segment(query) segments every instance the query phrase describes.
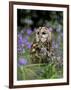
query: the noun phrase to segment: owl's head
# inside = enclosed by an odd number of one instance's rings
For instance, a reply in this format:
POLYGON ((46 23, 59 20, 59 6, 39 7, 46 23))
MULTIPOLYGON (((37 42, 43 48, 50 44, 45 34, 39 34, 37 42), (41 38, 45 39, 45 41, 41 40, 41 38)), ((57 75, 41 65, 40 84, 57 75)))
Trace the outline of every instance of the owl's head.
POLYGON ((36 29, 36 40, 37 42, 41 41, 42 43, 51 41, 51 33, 49 29, 50 28, 44 27, 38 27, 40 28, 36 29))

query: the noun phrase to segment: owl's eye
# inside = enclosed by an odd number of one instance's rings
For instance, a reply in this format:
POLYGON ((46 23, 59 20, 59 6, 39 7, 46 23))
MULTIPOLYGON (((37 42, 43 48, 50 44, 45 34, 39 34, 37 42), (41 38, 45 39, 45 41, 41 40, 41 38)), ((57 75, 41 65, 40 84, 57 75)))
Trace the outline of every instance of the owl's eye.
POLYGON ((39 34, 39 32, 36 33, 39 34))
POLYGON ((47 33, 43 32, 41 33, 44 35, 47 33))

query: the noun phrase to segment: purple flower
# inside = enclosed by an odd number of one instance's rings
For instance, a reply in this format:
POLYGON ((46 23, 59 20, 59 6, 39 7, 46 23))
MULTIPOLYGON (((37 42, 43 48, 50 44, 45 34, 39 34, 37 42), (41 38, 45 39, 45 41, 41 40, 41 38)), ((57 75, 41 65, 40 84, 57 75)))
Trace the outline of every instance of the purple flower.
POLYGON ((24 39, 23 37, 23 42, 25 45, 28 41, 28 38, 27 35, 24 39))
POLYGON ((27 39, 24 38, 23 41, 24 45, 27 41, 27 39))
POLYGON ((31 43, 27 42, 26 44, 28 49, 32 48, 31 47, 31 43))
POLYGON ((27 32, 28 35, 31 35, 32 32, 31 29, 28 29, 27 32))
POLYGON ((29 45, 26 47, 30 49, 31 48, 31 44, 27 44, 29 45))
POLYGON ((26 47, 27 42, 28 44, 28 39, 26 38, 24 38, 23 41, 23 42, 26 47))
POLYGON ((21 34, 19 34, 18 37, 18 44, 22 44, 23 43, 23 39, 21 34))
POLYGON ((18 62, 19 65, 26 65, 27 64, 27 60, 23 58, 20 58, 18 62))

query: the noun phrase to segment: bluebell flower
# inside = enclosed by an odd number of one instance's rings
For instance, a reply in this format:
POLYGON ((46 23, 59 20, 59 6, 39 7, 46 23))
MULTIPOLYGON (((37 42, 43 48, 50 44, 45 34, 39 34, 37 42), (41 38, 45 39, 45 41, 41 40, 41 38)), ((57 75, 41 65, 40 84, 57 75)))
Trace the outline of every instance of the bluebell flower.
POLYGON ((25 40, 26 38, 28 41, 29 36, 25 36, 25 40))
POLYGON ((26 47, 30 49, 31 48, 31 44, 27 44, 29 45, 26 47))
POLYGON ((23 39, 21 34, 19 35, 18 36, 18 44, 22 44, 23 43, 23 39))
POLYGON ((31 35, 32 32, 31 29, 28 29, 27 32, 28 35, 31 35))
POLYGON ((28 39, 23 39, 23 43, 26 44, 27 40, 28 39))
POLYGON ((24 37, 23 39, 23 43, 26 44, 28 41, 28 37, 24 37))
POLYGON ((27 42, 26 44, 28 49, 32 48, 31 47, 31 43, 27 42))
POLYGON ((27 64, 27 60, 23 58, 20 58, 18 62, 19 65, 26 65, 27 64))

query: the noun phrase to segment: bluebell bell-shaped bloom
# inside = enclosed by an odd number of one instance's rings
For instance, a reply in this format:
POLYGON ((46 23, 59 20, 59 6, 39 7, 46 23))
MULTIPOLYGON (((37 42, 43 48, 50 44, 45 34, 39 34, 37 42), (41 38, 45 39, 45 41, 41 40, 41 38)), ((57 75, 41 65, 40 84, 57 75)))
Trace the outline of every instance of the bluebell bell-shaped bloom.
POLYGON ((31 43, 29 42, 26 43, 28 49, 32 48, 31 47, 31 43))
POLYGON ((18 37, 18 43, 19 45, 23 43, 23 39, 21 34, 19 34, 18 37))
POLYGON ((19 58, 18 64, 21 65, 26 65, 27 64, 27 60, 23 58, 19 58))
POLYGON ((32 31, 31 29, 28 29, 27 32, 28 35, 31 35, 32 31))
POLYGON ((23 39, 23 43, 26 44, 28 41, 28 37, 24 37, 23 39))

